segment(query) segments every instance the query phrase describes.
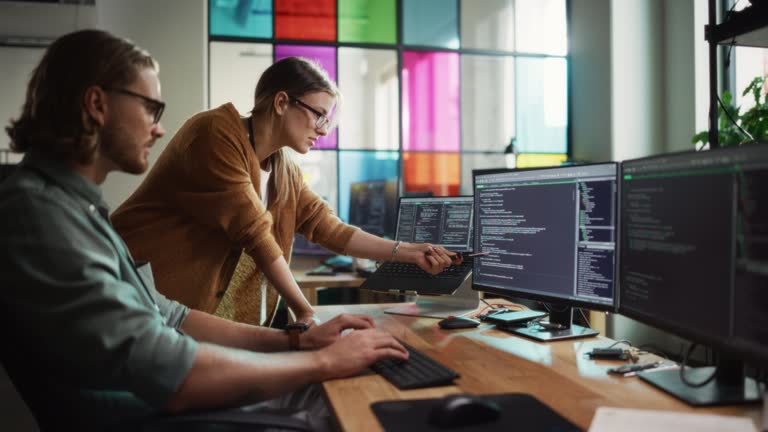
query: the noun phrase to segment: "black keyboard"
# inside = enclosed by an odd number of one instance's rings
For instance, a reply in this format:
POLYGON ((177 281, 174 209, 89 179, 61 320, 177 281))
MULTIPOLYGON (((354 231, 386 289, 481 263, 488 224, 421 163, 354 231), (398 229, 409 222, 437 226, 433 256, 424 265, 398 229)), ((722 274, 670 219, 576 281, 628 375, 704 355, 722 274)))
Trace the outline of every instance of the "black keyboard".
POLYGON ((441 364, 407 344, 400 342, 409 351, 409 359, 405 361, 390 359, 381 360, 372 365, 371 369, 382 376, 394 385, 400 389, 412 389, 448 385, 452 385, 453 380, 461 375, 441 364))
POLYGON ((473 264, 472 258, 465 258, 461 265, 451 265, 437 275, 433 275, 423 270, 414 263, 390 262, 386 262, 377 269, 376 273, 380 275, 393 275, 398 277, 430 279, 437 278, 452 278, 461 277, 472 270, 473 264))

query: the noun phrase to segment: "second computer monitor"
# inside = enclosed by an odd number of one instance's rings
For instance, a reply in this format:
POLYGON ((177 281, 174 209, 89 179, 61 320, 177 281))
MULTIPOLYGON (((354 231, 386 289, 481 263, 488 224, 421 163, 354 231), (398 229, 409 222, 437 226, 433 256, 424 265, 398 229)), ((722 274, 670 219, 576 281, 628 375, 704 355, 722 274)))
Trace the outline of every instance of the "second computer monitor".
POLYGON ((350 189, 349 223, 358 227, 371 234, 392 238, 394 234, 398 184, 395 178, 391 180, 377 180, 352 183, 350 189))
POLYGON ((520 330, 521 334, 543 340, 590 336, 598 332, 572 325, 572 306, 611 311, 616 309, 617 211, 617 163, 598 164, 524 170, 474 170, 475 229, 474 250, 489 254, 475 259, 473 288, 506 296, 522 297, 552 303, 549 327, 528 327, 520 330))
POLYGON ((457 197, 400 198, 397 222, 396 240, 419 243, 429 243, 443 246, 451 251, 460 252, 467 252, 472 250, 471 239, 473 208, 473 200, 471 196, 461 196, 457 197))

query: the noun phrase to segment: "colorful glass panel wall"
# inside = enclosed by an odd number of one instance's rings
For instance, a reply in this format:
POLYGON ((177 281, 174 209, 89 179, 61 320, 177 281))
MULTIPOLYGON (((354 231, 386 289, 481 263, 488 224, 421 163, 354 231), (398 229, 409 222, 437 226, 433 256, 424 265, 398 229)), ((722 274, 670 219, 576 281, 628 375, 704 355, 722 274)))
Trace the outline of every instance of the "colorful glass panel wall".
POLYGON ((291 55, 313 59, 324 68, 342 91, 342 102, 332 115, 339 126, 321 139, 307 155, 295 155, 310 188, 329 201, 342 219, 348 218, 350 187, 354 183, 385 180, 388 186, 399 184, 399 193, 431 193, 438 196, 472 193, 472 169, 504 168, 510 155, 504 154, 510 143, 515 143, 518 167, 549 166, 566 162, 568 153, 568 37, 567 0, 209 0, 209 105, 213 107, 231 101, 243 116, 252 108, 253 90, 262 72, 274 62, 291 55))

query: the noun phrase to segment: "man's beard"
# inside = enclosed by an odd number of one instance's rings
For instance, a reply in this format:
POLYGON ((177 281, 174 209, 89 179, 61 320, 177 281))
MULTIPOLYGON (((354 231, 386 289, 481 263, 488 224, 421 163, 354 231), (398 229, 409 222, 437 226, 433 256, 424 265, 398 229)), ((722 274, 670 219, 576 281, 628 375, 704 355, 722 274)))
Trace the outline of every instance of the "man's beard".
POLYGON ((115 164, 118 170, 124 172, 131 174, 142 174, 147 170, 148 162, 144 156, 145 146, 139 143, 135 136, 126 128, 118 126, 107 126, 101 129, 101 137, 100 149, 102 156, 108 159, 115 164))

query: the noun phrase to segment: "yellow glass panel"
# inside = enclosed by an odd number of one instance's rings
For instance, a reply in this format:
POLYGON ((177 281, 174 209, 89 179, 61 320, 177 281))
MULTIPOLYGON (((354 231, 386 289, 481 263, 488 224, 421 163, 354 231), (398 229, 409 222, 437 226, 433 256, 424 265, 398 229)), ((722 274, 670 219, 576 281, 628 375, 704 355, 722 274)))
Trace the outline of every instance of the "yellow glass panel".
POLYGON ((567 160, 567 154, 548 154, 526 153, 517 154, 516 165, 517 168, 522 168, 543 167, 560 165, 567 160))

